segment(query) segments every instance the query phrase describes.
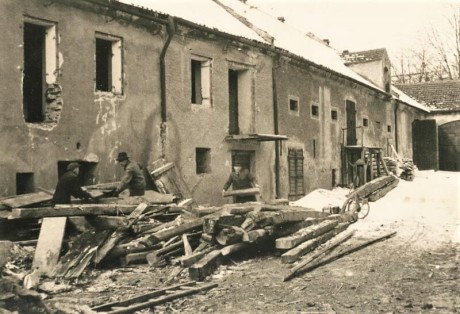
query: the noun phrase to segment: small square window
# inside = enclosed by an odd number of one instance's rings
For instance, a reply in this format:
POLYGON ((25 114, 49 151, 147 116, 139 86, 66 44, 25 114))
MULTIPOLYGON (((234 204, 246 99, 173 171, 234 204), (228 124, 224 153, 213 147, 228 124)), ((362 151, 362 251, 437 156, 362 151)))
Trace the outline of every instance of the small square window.
POLYGON ((391 125, 387 125, 387 132, 391 133, 391 125))
POLYGON ((298 113, 299 111, 299 103, 298 99, 294 99, 290 98, 289 101, 289 108, 291 112, 298 113))
POLYGON ((364 127, 368 127, 369 126, 369 122, 368 118, 363 118, 363 125, 364 127))
POLYGON ((312 117, 318 118, 319 116, 319 109, 318 105, 312 105, 311 108, 311 113, 312 117))
POLYGON ((200 174, 209 173, 211 172, 210 166, 211 162, 210 151, 212 151, 208 148, 196 148, 196 174, 200 174))
POLYGON ((335 121, 338 120, 338 114, 337 110, 333 109, 331 109, 331 119, 335 121))

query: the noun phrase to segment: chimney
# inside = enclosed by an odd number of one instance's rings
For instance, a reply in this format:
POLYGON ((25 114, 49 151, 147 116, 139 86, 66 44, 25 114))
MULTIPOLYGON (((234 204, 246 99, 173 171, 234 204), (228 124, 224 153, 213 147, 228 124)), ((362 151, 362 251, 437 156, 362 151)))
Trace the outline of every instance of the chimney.
POLYGON ((278 20, 284 23, 285 22, 285 18, 282 16, 281 16, 277 18, 278 20))
POLYGON ((330 40, 328 39, 323 39, 323 41, 328 47, 330 44, 330 40))

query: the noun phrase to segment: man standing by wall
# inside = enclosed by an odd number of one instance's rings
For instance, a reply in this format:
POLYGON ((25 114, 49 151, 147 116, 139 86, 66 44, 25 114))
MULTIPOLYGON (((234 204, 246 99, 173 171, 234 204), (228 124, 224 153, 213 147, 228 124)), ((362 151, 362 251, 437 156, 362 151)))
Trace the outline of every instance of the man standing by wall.
POLYGON ((93 200, 90 194, 82 189, 78 179, 79 169, 79 164, 75 162, 72 162, 67 165, 66 171, 59 180, 54 193, 52 202, 55 204, 71 204, 71 196, 87 200, 93 200))
POLYGON ((145 180, 141 168, 137 162, 130 160, 126 152, 119 152, 117 159, 118 163, 124 168, 124 172, 123 176, 119 185, 113 194, 117 195, 129 187, 130 196, 140 196, 144 195, 145 191, 145 180))

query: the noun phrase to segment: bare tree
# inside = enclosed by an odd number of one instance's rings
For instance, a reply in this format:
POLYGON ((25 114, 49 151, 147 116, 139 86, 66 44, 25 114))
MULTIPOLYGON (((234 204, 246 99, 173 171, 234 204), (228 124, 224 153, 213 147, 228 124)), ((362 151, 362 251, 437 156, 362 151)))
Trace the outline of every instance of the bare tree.
POLYGON ((423 82, 437 80, 452 80, 460 78, 460 5, 450 4, 449 16, 446 16, 446 20, 449 26, 446 30, 441 31, 436 25, 431 25, 419 40, 420 44, 417 49, 412 49, 401 52, 396 58, 396 61, 393 66, 393 80, 398 83, 408 83, 423 82))

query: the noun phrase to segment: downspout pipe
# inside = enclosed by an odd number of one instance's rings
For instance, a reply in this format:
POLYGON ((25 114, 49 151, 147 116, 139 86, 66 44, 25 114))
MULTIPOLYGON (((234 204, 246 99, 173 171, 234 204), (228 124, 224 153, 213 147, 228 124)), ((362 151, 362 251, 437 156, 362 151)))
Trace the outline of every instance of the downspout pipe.
MULTIPOLYGON (((274 134, 277 135, 279 134, 279 122, 278 111, 277 92, 276 69, 274 65, 272 68, 272 84, 273 106, 274 130, 274 134)), ((279 140, 276 140, 275 143, 275 197, 276 199, 280 198, 280 193, 281 195, 280 188, 280 146, 281 144, 279 140)))
POLYGON ((173 37, 175 32, 175 22, 173 17, 169 15, 168 19, 168 23, 166 27, 168 36, 160 54, 160 81, 161 87, 160 85, 161 95, 161 119, 162 123, 167 123, 167 110, 166 87, 166 71, 165 58, 168 48, 173 37))

